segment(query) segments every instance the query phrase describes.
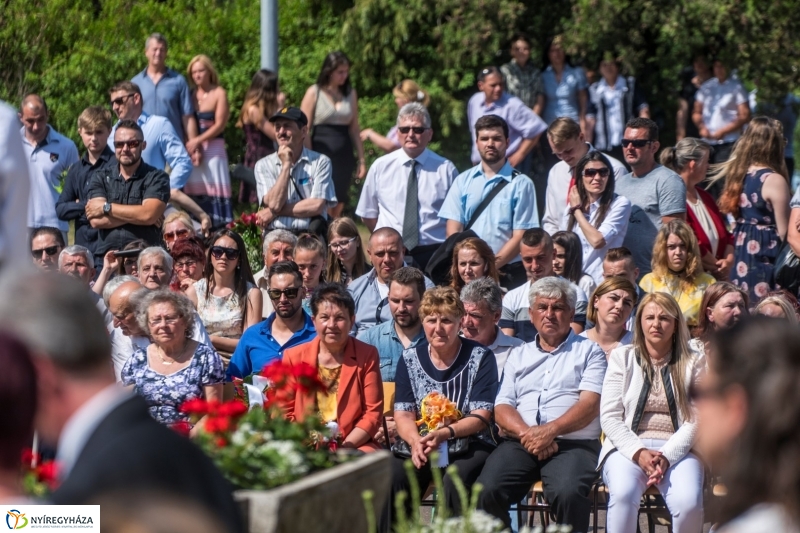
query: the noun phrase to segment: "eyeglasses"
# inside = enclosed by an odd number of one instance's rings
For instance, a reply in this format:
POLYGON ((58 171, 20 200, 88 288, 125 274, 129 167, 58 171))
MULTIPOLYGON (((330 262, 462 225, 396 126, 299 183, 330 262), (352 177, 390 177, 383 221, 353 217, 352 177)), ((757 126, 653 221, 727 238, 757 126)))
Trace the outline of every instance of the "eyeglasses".
POLYGON ((239 250, 237 249, 218 246, 213 246, 210 250, 211 255, 216 259, 221 259, 224 254, 227 259, 232 261, 239 258, 240 254, 239 250))
POLYGON ((335 250, 345 248, 347 247, 355 241, 357 237, 353 237, 344 241, 336 242, 331 242, 329 245, 330 249, 335 250))
POLYGON ((135 149, 139 147, 143 141, 142 140, 134 139, 135 140, 123 141, 115 141, 114 144, 116 150, 124 149, 126 146, 132 149, 135 149))
POLYGON ((172 232, 165 232, 163 235, 164 241, 171 242, 177 239, 184 239, 188 237, 190 233, 188 229, 183 229, 172 232))
POLYGON ((175 268, 180 269, 189 268, 194 267, 197 263, 197 261, 193 260, 188 260, 184 261, 175 263, 175 268))
POLYGON ((41 259, 43 251, 48 256, 54 256, 60 251, 61 247, 57 245, 52 246, 40 249, 32 249, 31 253, 34 259, 41 259))
POLYGON ((410 130, 414 132, 414 133, 419 135, 425 132, 425 131, 430 128, 422 127, 400 126, 399 128, 398 126, 398 131, 403 134, 408 134, 410 130))
POLYGON ((630 139, 622 139, 621 142, 622 147, 626 148, 631 145, 636 148, 642 148, 649 144, 653 142, 652 140, 646 140, 638 139, 634 140, 630 139))
POLYGON ((127 267, 132 267, 137 265, 137 259, 126 259, 123 261, 123 265, 127 267))
POLYGON ((173 325, 177 323, 180 317, 177 316, 165 316, 161 317, 155 317, 148 320, 149 327, 155 327, 159 325, 164 322, 168 325, 173 325))
POLYGON ((129 93, 129 94, 122 96, 112 100, 111 103, 112 106, 125 104, 124 103, 128 100, 127 99, 131 97, 137 93, 129 93))
POLYGON ((270 289, 266 292, 271 300, 280 300, 281 296, 284 295, 289 299, 293 299, 297 297, 301 287, 295 287, 282 290, 276 289, 270 289))
POLYGON ((605 178, 609 176, 610 172, 608 168, 601 168, 599 169, 584 169, 583 176, 587 177, 592 178, 599 174, 600 177, 605 178))

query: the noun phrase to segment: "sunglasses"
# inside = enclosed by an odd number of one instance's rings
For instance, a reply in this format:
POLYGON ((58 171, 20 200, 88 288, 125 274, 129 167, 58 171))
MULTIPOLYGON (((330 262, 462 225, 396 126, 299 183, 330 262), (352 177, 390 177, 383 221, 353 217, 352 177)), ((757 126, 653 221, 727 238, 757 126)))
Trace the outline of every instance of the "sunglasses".
POLYGON ((428 128, 422 127, 400 126, 402 127, 398 127, 398 131, 403 134, 408 134, 410 130, 414 132, 414 133, 419 135, 425 132, 428 128))
POLYGON ((182 229, 174 232, 167 232, 162 235, 165 241, 171 242, 177 239, 184 239, 188 237, 190 232, 186 229, 182 229))
POLYGON ((644 140, 638 139, 634 140, 628 139, 622 139, 621 142, 622 147, 626 148, 630 145, 632 145, 636 148, 642 148, 649 144, 653 142, 652 140, 644 140))
POLYGON ((235 260, 239 258, 240 254, 239 250, 237 249, 218 246, 212 246, 210 250, 211 255, 216 259, 221 259, 224 254, 227 260, 235 260))
POLYGON ((120 105, 124 104, 126 100, 134 95, 136 93, 129 93, 129 94, 119 97, 113 100, 111 100, 111 104, 112 106, 116 105, 120 105))
POLYGON ((43 252, 47 254, 47 256, 53 256, 57 254, 60 250, 60 246, 57 245, 52 246, 40 249, 31 249, 31 253, 34 259, 40 259, 43 252))
POLYGON ((288 288, 283 290, 275 289, 270 289, 266 292, 271 300, 280 300, 281 296, 284 295, 289 299, 293 299, 297 297, 300 291, 300 287, 296 287, 292 288, 288 288))
POLYGON ((610 172, 608 168, 601 168, 599 169, 584 169, 583 176, 587 177, 592 178, 598 175, 603 178, 607 178, 609 176, 610 172))
POLYGON ((139 147, 143 141, 135 139, 134 140, 124 141, 114 141, 114 145, 116 149, 124 149, 126 146, 132 149, 135 149, 139 147))

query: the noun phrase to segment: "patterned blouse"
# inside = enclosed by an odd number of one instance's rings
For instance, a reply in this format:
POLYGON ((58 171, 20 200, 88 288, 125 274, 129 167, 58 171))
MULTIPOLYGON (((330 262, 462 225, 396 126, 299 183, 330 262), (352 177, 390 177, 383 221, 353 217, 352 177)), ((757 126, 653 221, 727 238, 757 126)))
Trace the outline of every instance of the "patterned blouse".
MULTIPOLYGON (((217 336, 234 339, 240 338, 243 332, 244 316, 244 307, 235 291, 225 297, 214 296, 211 292, 206 299, 207 280, 205 278, 193 283, 198 299, 198 313, 209 335, 217 336)), ((248 282, 247 287, 248 292, 256 286, 248 282)))
POLYGON ((189 421, 188 415, 179 412, 180 406, 187 400, 204 397, 203 387, 223 383, 225 375, 221 358, 213 349, 203 344, 199 344, 188 366, 171 374, 165 375, 155 371, 149 365, 146 349, 137 349, 124 366, 121 373, 121 380, 124 385, 133 385, 135 393, 147 400, 151 417, 164 424, 172 424, 181 420, 189 421))
MULTIPOLYGON (((454 362, 449 368, 442 370, 436 368, 430 358, 429 345, 425 342, 405 350, 398 364, 395 379, 396 388, 395 397, 395 410, 413 412, 419 419, 421 402, 431 392, 440 392, 457 405, 458 410, 465 414, 481 409, 493 411, 494 402, 498 389, 498 376, 496 360, 493 352, 472 341, 461 338, 462 346, 454 362)), ((473 436, 489 444, 494 444, 489 430, 485 429, 473 436)))
POLYGON ((639 284, 641 288, 647 293, 654 292, 664 292, 669 294, 677 301, 686 320, 688 326, 692 327, 697 325, 704 292, 708 287, 716 282, 715 278, 706 273, 702 273, 697 276, 694 283, 689 291, 683 291, 680 278, 668 275, 666 279, 658 278, 653 273, 649 273, 642 278, 639 284))

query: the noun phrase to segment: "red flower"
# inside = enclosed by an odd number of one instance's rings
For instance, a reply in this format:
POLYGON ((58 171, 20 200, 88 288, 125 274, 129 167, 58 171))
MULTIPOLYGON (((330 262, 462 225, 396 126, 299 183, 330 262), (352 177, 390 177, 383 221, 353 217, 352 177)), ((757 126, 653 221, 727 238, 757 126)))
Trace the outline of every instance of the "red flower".
POLYGON ((231 419, 227 417, 211 417, 206 420, 204 427, 206 431, 210 433, 224 433, 230 430, 232 425, 231 423, 231 419))
POLYGON ((29 468, 34 464, 39 464, 41 460, 40 454, 34 453, 32 449, 27 448, 22 451, 21 461, 24 467, 29 468))
POLYGON ((223 437, 217 437, 217 439, 215 439, 215 444, 220 448, 224 447, 228 444, 227 440, 223 437))
POLYGON ((58 483, 58 465, 53 461, 46 461, 38 466, 35 471, 38 480, 47 484, 51 489, 51 490, 56 488, 58 483))
POLYGON ((220 405, 217 411, 217 415, 223 417, 232 417, 236 418, 241 416, 247 412, 247 406, 242 402, 238 400, 231 400, 220 405))
POLYGON ((180 411, 184 413, 202 415, 208 414, 210 405, 206 400, 198 398, 194 398, 186 401, 180 406, 180 411))
POLYGON ((169 427, 179 434, 188 437, 191 429, 191 425, 186 421, 178 421, 169 427))

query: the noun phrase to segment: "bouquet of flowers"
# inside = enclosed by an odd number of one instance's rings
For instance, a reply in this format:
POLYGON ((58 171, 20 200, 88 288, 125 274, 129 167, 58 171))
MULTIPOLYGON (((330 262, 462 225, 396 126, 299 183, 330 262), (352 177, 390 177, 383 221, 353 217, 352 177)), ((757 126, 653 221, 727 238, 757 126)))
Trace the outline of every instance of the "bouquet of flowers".
POLYGON ((226 226, 241 236, 245 244, 247 251, 247 256, 252 272, 257 272, 264 266, 262 250, 262 230, 257 224, 257 217, 255 213, 242 213, 238 219, 231 222, 226 226))
MULTIPOLYGON (((182 405, 181 410, 189 414, 194 422, 205 416, 205 422, 194 439, 234 485, 242 489, 264 490, 294 481, 312 472, 333 466, 345 460, 347 456, 331 453, 328 445, 321 445, 332 440, 329 429, 316 417, 308 416, 302 423, 285 420, 280 404, 299 392, 314 393, 323 387, 317 376, 316 369, 309 365, 290 366, 278 360, 265 367, 261 375, 269 380, 262 406, 250 402, 250 410, 244 399, 236 399, 223 403, 198 399, 190 400, 182 405)), ((188 434, 189 424, 174 428, 188 434)))
POLYGON ((30 449, 25 449, 22 455, 23 483, 23 487, 25 494, 38 498, 44 498, 57 488, 58 484, 57 474, 58 470, 57 464, 52 460, 42 461, 39 454, 30 449))
MULTIPOLYGON (((456 404, 439 392, 435 391, 430 393, 422 400, 420 408, 420 419, 416 421, 417 426, 420 427, 420 434, 424 436, 430 432, 447 426, 461 418, 462 414, 457 408, 456 404)), ((444 441, 439 445, 438 466, 443 467, 449 465, 448 442, 444 441)))

